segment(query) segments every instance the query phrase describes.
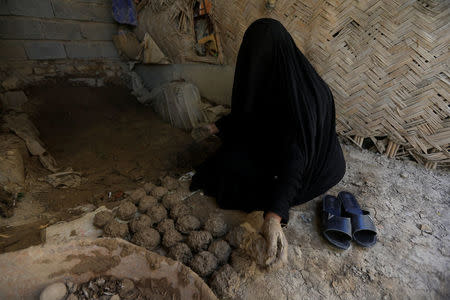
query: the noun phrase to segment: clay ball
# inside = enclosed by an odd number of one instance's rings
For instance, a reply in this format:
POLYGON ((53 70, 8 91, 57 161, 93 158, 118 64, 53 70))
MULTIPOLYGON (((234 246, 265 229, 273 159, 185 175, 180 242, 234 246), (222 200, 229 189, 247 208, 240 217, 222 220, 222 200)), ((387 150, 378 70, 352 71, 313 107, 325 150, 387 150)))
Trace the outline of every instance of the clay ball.
POLYGON ((214 254, 218 260, 219 264, 222 264, 227 262, 230 256, 231 252, 231 248, 229 244, 226 241, 222 240, 215 240, 217 241, 212 242, 208 249, 208 251, 214 254))
POLYGON ((177 230, 181 232, 182 233, 187 234, 192 231, 196 230, 200 228, 200 221, 194 216, 190 215, 186 215, 179 218, 178 218, 176 226, 177 230))
POLYGON ((114 219, 112 219, 109 223, 105 225, 104 229, 104 235, 108 237, 111 237, 124 238, 127 236, 128 232, 128 225, 123 223, 121 223, 114 219))
POLYGON ((131 232, 137 232, 146 228, 150 228, 152 226, 152 222, 150 217, 146 215, 142 215, 135 217, 129 224, 129 225, 131 232))
POLYGON ((133 243, 137 245, 142 246, 149 250, 152 250, 158 246, 160 242, 160 235, 155 229, 151 228, 146 228, 142 230, 135 233, 131 241, 133 243))
POLYGON ((203 251, 194 256, 195 257, 191 260, 190 265, 191 267, 194 272, 203 277, 205 277, 211 275, 217 267, 218 266, 218 262, 216 257, 211 253, 207 251, 203 251))
POLYGON ((134 217, 135 214, 137 210, 136 206, 132 203, 128 201, 124 201, 126 202, 121 203, 117 210, 117 217, 122 220, 129 220, 134 217))
POLYGON ((187 215, 191 215, 192 213, 192 208, 183 203, 178 203, 180 204, 176 204, 170 211, 170 214, 173 219, 176 220, 181 217, 187 215))
POLYGON ((205 230, 207 230, 211 233, 213 237, 220 237, 226 234, 228 229, 227 225, 223 219, 224 218, 222 218, 218 216, 211 216, 206 221, 204 226, 205 230))
POLYGON ((187 239, 187 243, 192 250, 197 252, 199 251, 206 250, 211 242, 212 238, 211 234, 207 231, 192 231, 189 235, 187 239))
POLYGON ((145 183, 143 187, 143 188, 145 191, 147 195, 151 193, 151 191, 157 186, 150 182, 147 183, 145 183))
POLYGON ((166 194, 168 193, 167 188, 160 186, 156 186, 151 190, 150 195, 154 197, 159 200, 160 199, 166 194))
POLYGON ((167 248, 173 247, 175 245, 183 240, 183 236, 176 230, 174 229, 170 229, 164 233, 163 236, 162 245, 167 248))
POLYGON ((169 230, 174 230, 175 228, 174 221, 171 219, 164 219, 158 224, 157 229, 161 234, 162 234, 169 230))
POLYGON ((163 220, 163 219, 167 218, 167 212, 165 208, 162 205, 158 204, 151 207, 151 208, 147 210, 147 215, 151 218, 152 222, 152 224, 156 224, 163 220))
POLYGON ((237 272, 228 264, 226 264, 219 269, 220 270, 215 271, 211 277, 210 286, 219 298, 220 299, 231 299, 235 298, 236 290, 239 285, 240 280, 237 272))
POLYGON ((178 188, 179 187, 179 183, 177 179, 174 178, 169 176, 165 176, 161 181, 162 185, 163 186, 167 188, 169 190, 174 190, 178 188))
POLYGON ((144 189, 143 188, 139 188, 133 191, 129 194, 129 199, 132 203, 136 204, 139 203, 140 199, 146 195, 146 193, 144 189))
POLYGON ((113 219, 113 215, 112 212, 108 211, 100 211, 102 212, 98 212, 94 217, 93 224, 98 227, 101 228, 103 228, 107 223, 113 219))
POLYGON ((139 212, 143 213, 147 212, 147 210, 158 203, 157 199, 151 196, 145 196, 140 199, 138 208, 139 212))
POLYGON ((183 196, 181 193, 177 192, 173 192, 165 195, 162 199, 162 203, 166 209, 171 209, 176 205, 182 202, 183 196))
POLYGON ((186 265, 190 262, 193 256, 191 251, 188 245, 184 243, 179 243, 174 246, 170 248, 168 255, 169 257, 173 259, 181 262, 186 265))
POLYGON ((67 291, 66 285, 63 283, 53 283, 45 288, 41 293, 39 299, 42 300, 60 300, 64 299, 67 291))

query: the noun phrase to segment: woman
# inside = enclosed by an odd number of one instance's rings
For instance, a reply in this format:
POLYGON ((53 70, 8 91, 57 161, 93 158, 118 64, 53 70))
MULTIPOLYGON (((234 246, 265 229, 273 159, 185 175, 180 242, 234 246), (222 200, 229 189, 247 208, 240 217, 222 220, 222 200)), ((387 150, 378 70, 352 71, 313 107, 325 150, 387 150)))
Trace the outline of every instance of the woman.
POLYGON ((197 168, 191 184, 191 190, 203 189, 205 193, 216 198, 219 206, 225 209, 235 209, 247 211, 261 210, 265 211, 265 220, 262 232, 266 239, 268 247, 265 261, 267 265, 287 260, 287 244, 280 224, 288 223, 290 207, 306 202, 324 193, 341 180, 345 172, 345 162, 335 129, 335 109, 333 97, 329 88, 298 48, 290 35, 280 22, 272 19, 259 19, 249 26, 245 34, 238 54, 233 87, 231 113, 206 127, 210 134, 217 134, 224 142, 216 153, 197 168))

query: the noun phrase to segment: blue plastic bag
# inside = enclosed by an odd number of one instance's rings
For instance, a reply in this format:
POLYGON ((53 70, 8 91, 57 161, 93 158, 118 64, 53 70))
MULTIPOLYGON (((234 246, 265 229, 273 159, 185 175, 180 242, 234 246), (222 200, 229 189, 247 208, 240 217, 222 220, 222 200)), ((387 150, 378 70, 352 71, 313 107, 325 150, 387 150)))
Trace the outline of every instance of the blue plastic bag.
POLYGON ((133 0, 112 0, 112 10, 114 19, 119 23, 123 24, 127 24, 135 26, 137 25, 137 18, 135 6, 133 2, 133 0))

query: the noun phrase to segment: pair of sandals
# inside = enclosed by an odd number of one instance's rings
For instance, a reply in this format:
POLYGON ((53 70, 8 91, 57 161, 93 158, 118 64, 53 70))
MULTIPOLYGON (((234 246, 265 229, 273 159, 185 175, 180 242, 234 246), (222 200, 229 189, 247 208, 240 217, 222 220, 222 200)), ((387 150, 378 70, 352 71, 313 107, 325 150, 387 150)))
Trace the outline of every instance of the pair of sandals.
POLYGON ((323 235, 330 243, 339 248, 344 249, 348 249, 352 240, 361 246, 368 247, 375 245, 377 238, 376 228, 372 219, 368 211, 362 210, 354 195, 345 191, 341 191, 337 197, 330 195, 325 195, 323 199, 322 212, 323 235))

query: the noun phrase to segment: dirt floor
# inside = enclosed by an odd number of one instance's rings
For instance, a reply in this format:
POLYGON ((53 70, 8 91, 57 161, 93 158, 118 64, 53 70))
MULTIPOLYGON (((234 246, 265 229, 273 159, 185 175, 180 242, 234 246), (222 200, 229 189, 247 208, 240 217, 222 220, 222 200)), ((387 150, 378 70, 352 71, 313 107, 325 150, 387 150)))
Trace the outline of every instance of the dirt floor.
MULTIPOLYGON (((329 192, 336 195, 341 189, 353 192, 363 207, 371 212, 379 232, 379 241, 373 248, 365 249, 354 245, 345 251, 331 247, 320 235, 318 207, 320 198, 292 209, 289 224, 285 231, 289 244, 289 264, 279 271, 266 272, 249 267, 243 268, 238 285, 232 287, 235 299, 443 299, 449 298, 450 242, 448 230, 450 226, 449 202, 450 198, 450 172, 443 170, 427 170, 411 161, 393 160, 350 145, 343 145, 347 166, 347 173, 341 183, 329 192)), ((142 182, 155 180, 168 173, 174 176, 183 174, 217 147, 217 141, 213 139, 201 145, 194 144, 188 133, 175 129, 164 123, 149 109, 142 106, 123 88, 99 88, 62 87, 58 88, 36 88, 26 91, 31 101, 27 108, 50 152, 61 165, 83 173, 83 184, 77 189, 54 189, 38 179, 47 174, 37 160, 26 161, 27 182, 30 191, 18 205, 14 217, 0 220, 0 252, 12 251, 40 242, 40 229, 57 221, 71 219, 101 204, 115 205, 101 198, 109 191, 122 191, 137 188, 142 182)), ((217 210, 213 204, 198 203, 196 212, 205 214, 209 211, 217 210)))

